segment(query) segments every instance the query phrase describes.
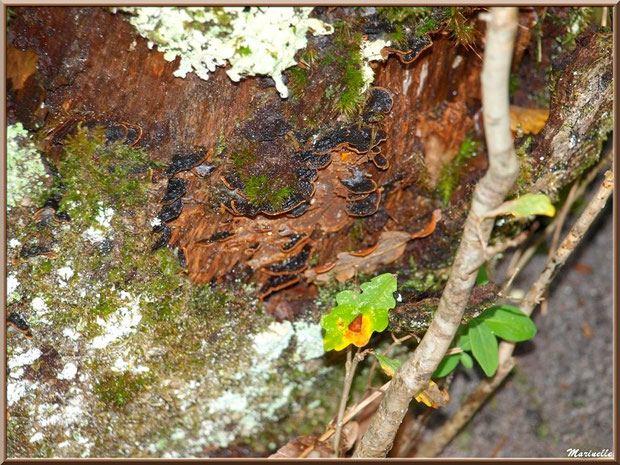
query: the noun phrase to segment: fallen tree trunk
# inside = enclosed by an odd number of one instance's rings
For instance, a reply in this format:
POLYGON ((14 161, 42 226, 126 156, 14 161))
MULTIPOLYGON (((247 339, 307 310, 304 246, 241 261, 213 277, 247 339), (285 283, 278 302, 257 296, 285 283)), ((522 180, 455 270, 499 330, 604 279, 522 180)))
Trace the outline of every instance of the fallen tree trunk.
MULTIPOLYGON (((302 65, 285 71, 290 97, 282 100, 273 80, 256 76, 233 83, 221 67, 204 80, 191 72, 184 78, 174 76, 180 60, 170 62, 128 23, 129 14, 102 8, 15 7, 8 35, 8 118, 10 124, 18 122, 38 134, 50 165, 61 165, 67 139, 79 125, 99 124, 119 133, 160 165, 153 168, 150 199, 128 223, 139 222, 142 229, 159 220, 155 234, 143 234, 145 256, 152 246, 171 246, 180 256, 179 262, 194 284, 229 284, 238 291, 240 283, 259 283, 255 288, 245 288, 251 295, 265 299, 267 311, 280 319, 302 322, 321 313, 312 300, 324 281, 335 281, 328 269, 350 251, 342 276, 353 277, 359 270, 370 274, 383 267, 399 269, 412 284, 404 302, 391 317, 393 329, 426 328, 433 308, 419 325, 420 314, 408 315, 408 309, 429 303, 441 289, 458 243, 474 184, 486 172, 486 151, 482 145, 480 81, 483 26, 474 9, 462 9, 463 18, 476 32, 469 43, 452 34, 449 12, 436 8, 423 17, 394 19, 371 10, 315 8, 312 16, 338 26, 332 35, 310 37, 307 47, 296 56, 302 65), (365 64, 358 58, 362 43, 396 38, 395 23, 410 25, 398 46, 383 47, 383 59, 368 63, 374 73, 373 86, 362 93, 360 81, 350 77, 365 64), (434 26, 413 34, 428 17, 438 18, 434 26), (389 252, 379 258, 375 253, 385 243, 389 252), (387 244, 384 234, 402 238, 387 244), (421 276, 430 280, 418 286, 421 276)), ((611 128, 612 113, 610 32, 587 31, 573 53, 559 52, 551 65, 559 67, 552 79, 550 119, 541 134, 519 135, 514 144, 522 147, 519 192, 545 190, 569 183, 598 157, 600 145, 611 128), (575 70, 584 70, 577 81, 572 77, 575 70), (577 116, 588 111, 588 117, 577 122, 577 116)), ((522 10, 521 45, 512 67, 527 78, 537 45, 531 36, 533 9, 522 10)), ((32 204, 25 210, 13 210, 11 238, 27 238, 29 216, 41 206, 32 204)), ((550 30, 541 46, 549 57, 556 38, 568 28, 561 23, 550 30)), ((523 92, 538 93, 549 83, 536 77, 520 79, 523 92)), ((121 430, 129 445, 155 433, 121 430)), ((15 449, 44 455, 34 442, 24 441, 15 449)), ((533 105, 518 92, 514 102, 522 106, 533 105)), ((91 450, 108 455, 111 449, 99 443, 91 450)), ((203 454, 216 454, 217 444, 204 446, 203 454)), ((218 325, 204 337, 217 340, 218 325)), ((256 323, 251 317, 243 327, 244 334, 256 323)), ((126 445, 129 454, 139 455, 141 449, 126 445)), ((172 428, 178 418, 166 410, 172 428)), ((29 274, 23 263, 14 267, 21 273, 29 274)), ((258 303, 245 301, 250 313, 258 303)), ((34 320, 38 313, 32 310, 24 315, 34 320)), ((168 372, 158 382, 171 383, 168 372)), ((33 295, 18 308, 30 305, 33 295)), ((503 234, 515 234, 507 227, 503 234)))

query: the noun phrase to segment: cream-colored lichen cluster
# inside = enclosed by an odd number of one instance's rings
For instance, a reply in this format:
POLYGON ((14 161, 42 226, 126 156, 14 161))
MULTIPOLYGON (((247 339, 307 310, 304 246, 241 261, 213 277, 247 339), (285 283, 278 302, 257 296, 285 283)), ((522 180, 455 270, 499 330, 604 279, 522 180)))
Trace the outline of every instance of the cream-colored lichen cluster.
POLYGON ((334 31, 332 26, 317 19, 309 17, 313 7, 164 7, 133 7, 120 9, 131 14, 129 20, 143 37, 147 38, 163 52, 165 60, 174 61, 178 55, 181 59, 179 67, 174 74, 179 77, 185 77, 188 72, 193 71, 201 78, 206 80, 216 67, 230 65, 226 72, 233 81, 238 82, 242 77, 258 75, 271 76, 282 98, 288 97, 288 90, 283 81, 282 71, 296 64, 295 53, 307 45, 307 33, 318 35, 330 34, 334 31))
POLYGON ((10 209, 16 206, 34 196, 43 185, 43 179, 46 175, 46 171, 39 152, 30 138, 28 132, 23 126, 21 122, 7 126, 7 208, 10 209))
POLYGON ((370 62, 381 61, 385 61, 385 58, 380 51, 392 44, 389 40, 378 39, 374 41, 364 40, 361 45, 360 50, 360 56, 362 63, 362 69, 364 84, 361 92, 365 92, 370 87, 374 80, 374 71, 370 65, 370 62))

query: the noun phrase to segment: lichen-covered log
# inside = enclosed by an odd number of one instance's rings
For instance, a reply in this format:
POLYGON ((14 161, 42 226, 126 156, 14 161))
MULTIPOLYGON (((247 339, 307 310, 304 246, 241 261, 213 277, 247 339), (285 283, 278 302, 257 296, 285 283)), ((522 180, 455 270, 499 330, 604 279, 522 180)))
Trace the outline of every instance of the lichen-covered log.
MULTIPOLYGON (((202 42, 165 34, 184 29, 162 20, 164 30, 150 36, 139 27, 152 19, 138 10, 113 12, 110 8, 22 7, 12 9, 8 39, 9 197, 9 313, 13 330, 9 334, 9 456, 199 456, 265 454, 302 422, 316 433, 330 416, 332 384, 339 376, 321 362, 320 310, 332 304, 334 292, 353 283, 318 284, 307 277, 328 272, 343 251, 361 259, 372 256, 385 232, 407 238, 388 259, 373 259, 369 273, 383 265, 399 272, 401 287, 415 290, 393 317, 393 328, 411 329, 408 311, 440 293, 455 250, 473 186, 487 167, 480 116, 481 23, 474 8, 320 8, 292 11, 263 18, 289 38, 286 62, 297 66, 259 70, 256 54, 269 38, 240 31, 231 50, 232 25, 266 13, 253 9, 175 10, 174 17, 201 37, 222 39, 216 60, 202 42), (268 426, 288 417, 274 433, 268 426)), ((522 157, 522 189, 535 190, 552 175, 555 185, 564 185, 598 156, 599 143, 610 129, 610 95, 598 90, 610 85, 609 32, 586 33, 572 52, 557 49, 557 37, 576 30, 559 8, 550 8, 547 17, 557 18, 541 45, 546 62, 557 73, 551 76, 530 65, 537 52, 535 9, 523 9, 520 21, 524 27, 514 65, 520 84, 514 99, 521 106, 542 104, 523 95, 541 95, 551 83, 552 118, 540 135, 517 134, 522 157), (571 139, 563 120, 570 121, 578 139, 571 139), (575 116, 590 109, 589 116, 577 124, 575 116), (585 69, 581 81, 571 77, 578 68, 585 69)))
POLYGON ((578 47, 559 63, 550 106, 550 117, 541 136, 530 155, 534 167, 537 172, 528 191, 543 192, 554 196, 561 187, 571 182, 598 160, 603 143, 614 126, 613 103, 612 32, 588 33, 580 38, 578 47))

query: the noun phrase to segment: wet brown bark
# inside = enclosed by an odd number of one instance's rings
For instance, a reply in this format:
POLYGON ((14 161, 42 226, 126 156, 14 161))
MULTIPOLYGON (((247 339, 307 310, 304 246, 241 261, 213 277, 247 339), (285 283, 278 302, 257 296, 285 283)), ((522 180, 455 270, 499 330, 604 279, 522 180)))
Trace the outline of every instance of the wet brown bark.
MULTIPOLYGON (((171 244, 184 252, 189 275, 195 282, 220 281, 236 277, 270 283, 262 293, 292 284, 300 277, 299 289, 307 296, 310 289, 300 273, 290 280, 264 271, 300 254, 305 243, 311 252, 296 272, 303 271, 313 257, 317 266, 329 264, 343 250, 363 250, 375 244, 382 230, 418 231, 428 222, 433 210, 441 206, 434 188, 443 163, 450 162, 467 133, 482 140, 480 89, 481 59, 471 50, 455 44, 448 34, 439 32, 431 36, 434 43, 409 64, 404 64, 394 55, 376 66, 375 85, 387 89, 393 100, 391 111, 370 126, 386 133, 386 140, 378 146, 389 163, 388 169, 378 169, 367 157, 348 150, 333 151, 329 166, 319 169, 313 189, 311 206, 301 217, 258 215, 251 217, 233 215, 221 207, 220 193, 227 189, 222 177, 231 171, 231 159, 253 129, 247 124, 262 111, 294 123, 288 132, 258 144, 264 158, 275 162, 264 169, 274 169, 281 154, 312 148, 311 138, 305 140, 303 134, 326 135, 340 122, 333 112, 325 111, 325 88, 339 79, 330 69, 317 69, 312 76, 319 76, 301 101, 281 101, 265 79, 250 78, 234 84, 220 68, 205 82, 190 72, 185 80, 172 76, 178 64, 165 61, 161 52, 147 48, 147 43, 120 14, 114 15, 107 8, 19 7, 9 29, 9 55, 21 63, 22 74, 9 81, 8 121, 22 121, 28 128, 43 123, 46 131, 70 117, 129 123, 141 127, 144 135, 137 145, 145 148, 154 160, 170 163, 176 151, 191 153, 194 147, 202 147, 209 163, 217 169, 206 178, 191 170, 176 174, 188 184, 180 216, 168 222, 172 230, 171 244), (338 179, 348 176, 353 166, 352 160, 377 183, 380 200, 377 212, 362 218, 347 213, 346 191, 338 179), (291 237, 280 235, 284 231, 306 236, 298 246, 284 250, 291 237), (318 119, 312 128, 293 117, 302 111, 318 119), (361 219, 361 238, 351 233, 361 219), (32 61, 23 55, 36 56, 36 71, 30 71, 32 61), (218 156, 219 146, 226 146, 218 156)), ((409 242, 402 261, 412 254, 419 266, 433 268, 450 263, 460 237, 473 186, 487 168, 484 150, 464 166, 459 183, 433 235, 409 242)), ((583 52, 569 56, 567 70, 596 63, 595 71, 611 70, 611 62, 600 59, 603 52, 583 52)), ((603 109, 611 105, 611 96, 588 87, 582 90, 589 96, 586 104, 603 109)), ((582 134, 594 134, 603 113, 599 111, 581 129, 582 134)), ((538 139, 549 140, 563 123, 555 118, 552 126, 534 141, 536 154, 538 139)), ((347 15, 343 8, 329 13, 324 9, 317 12, 328 20, 347 15)), ((162 169, 155 177, 163 196, 168 175, 162 169)), ((572 151, 570 167, 581 166, 580 154, 572 151)), ((585 48, 601 48, 600 39, 581 44, 585 48)), ((532 180, 541 179, 552 166, 547 164, 532 180)), ((552 99, 552 105, 566 105, 564 99, 552 99)), ((479 51, 484 47, 480 40, 473 47, 479 51)), ((482 32, 483 26, 473 18, 472 22, 482 32)))

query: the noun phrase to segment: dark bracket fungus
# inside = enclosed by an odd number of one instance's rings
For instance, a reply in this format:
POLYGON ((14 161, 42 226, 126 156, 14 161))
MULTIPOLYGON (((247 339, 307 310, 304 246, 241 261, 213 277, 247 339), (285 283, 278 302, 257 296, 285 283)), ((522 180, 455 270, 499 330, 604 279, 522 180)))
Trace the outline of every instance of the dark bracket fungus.
POLYGON ((23 245, 20 250, 19 254, 19 258, 17 261, 27 260, 27 259, 38 256, 44 256, 48 258, 53 259, 57 258, 57 254, 50 249, 47 245, 40 244, 37 235, 33 234, 29 234, 26 238, 23 245))
POLYGON ((179 198, 173 202, 167 205, 163 206, 158 216, 159 219, 164 222, 168 222, 173 220, 177 218, 181 214, 183 207, 182 199, 179 198))
POLYGON ((414 62, 421 54, 425 50, 431 47, 433 43, 429 36, 425 34, 421 36, 412 35, 407 37, 406 43, 400 48, 386 47, 385 51, 395 53, 403 64, 409 64, 414 62))
POLYGON ((290 252, 302 243, 310 239, 308 237, 306 234, 297 234, 293 233, 290 237, 288 242, 281 246, 281 250, 284 252, 290 252))
POLYGON ((393 105, 393 99, 389 92, 384 87, 373 87, 370 91, 370 95, 363 111, 363 117, 365 121, 373 121, 376 119, 376 115, 389 113, 393 105))
POLYGON ((132 147, 134 146, 141 140, 143 132, 142 128, 140 126, 125 122, 120 123, 126 128, 127 134, 124 143, 132 147))
POLYGON ((11 327, 22 333, 27 339, 32 339, 33 337, 32 333, 29 326, 23 317, 15 312, 13 312, 6 316, 6 322, 7 328, 11 327))
POLYGON ((279 140, 258 142, 248 146, 241 142, 240 149, 228 148, 230 155, 226 170, 220 178, 225 187, 230 191, 222 203, 224 209, 236 216, 253 217, 261 213, 267 216, 279 216, 293 211, 294 216, 303 212, 302 205, 310 201, 315 191, 314 183, 318 176, 317 170, 328 165, 331 160, 330 156, 316 156, 312 151, 300 152, 296 150, 298 143, 288 136, 279 140))
POLYGON ((121 124, 116 124, 109 127, 108 128, 105 133, 106 140, 108 143, 112 143, 127 139, 128 131, 127 127, 121 124))
POLYGON ((366 176, 363 172, 358 170, 354 170, 352 177, 344 179, 340 179, 340 181, 351 193, 356 194, 367 194, 373 192, 378 188, 376 182, 366 176))
POLYGON ((379 153, 375 153, 371 158, 373 163, 378 169, 383 170, 387 170, 389 167, 389 162, 384 156, 379 153))
POLYGON ((218 165, 214 165, 207 163, 203 163, 193 168, 193 170, 197 176, 202 177, 207 177, 210 175, 217 169, 218 165))
POLYGON ((57 193, 45 201, 42 207, 34 213, 33 218, 38 222, 50 216, 57 222, 70 222, 71 220, 70 215, 66 212, 62 211, 60 212, 58 211, 62 197, 57 193))
POLYGON ((105 139, 108 144, 122 143, 132 147, 136 145, 142 138, 143 131, 140 126, 126 122, 119 122, 74 116, 61 123, 49 132, 45 139, 47 143, 53 146, 63 146, 66 138, 74 133, 80 124, 88 129, 102 128, 105 129, 105 139))
POLYGON ((278 275, 276 276, 269 276, 269 277, 259 292, 259 298, 262 300, 272 293, 283 289, 293 285, 300 281, 300 275, 278 275))
POLYGON ((303 180, 310 181, 314 181, 318 178, 318 173, 316 169, 313 169, 305 166, 300 168, 299 168, 297 172, 297 179, 301 181, 303 180))
POLYGON ((311 244, 306 244, 299 254, 289 257, 278 263, 267 266, 263 268, 263 272, 271 276, 298 274, 305 270, 307 268, 313 247, 311 244))
POLYGON ((207 151, 203 148, 198 148, 188 153, 184 151, 180 151, 174 154, 172 161, 165 172, 170 176, 180 172, 189 170, 203 162, 207 156, 207 151))
POLYGON ((160 235, 153 244, 150 251, 155 251, 163 247, 167 246, 171 237, 172 232, 170 228, 166 224, 161 224, 154 227, 153 230, 154 233, 160 233, 160 235))
POLYGON ((345 147, 360 154, 368 152, 370 149, 386 139, 387 135, 383 130, 379 130, 369 127, 360 127, 354 125, 347 127, 341 128, 316 141, 314 145, 314 151, 319 154, 324 154, 345 147))
POLYGON ((381 198, 380 191, 375 191, 365 198, 352 202, 347 202, 346 207, 346 213, 352 216, 358 217, 369 216, 373 214, 378 210, 381 198))
POLYGON ((299 217, 303 215, 309 208, 310 206, 309 202, 303 202, 298 206, 288 212, 287 211, 287 216, 293 218, 299 217))
POLYGON ((164 197, 161 202, 164 205, 169 204, 181 198, 185 195, 187 186, 186 181, 180 178, 173 177, 169 179, 166 192, 164 197))
POLYGON ((209 243, 216 242, 223 242, 229 239, 235 235, 233 232, 222 230, 224 231, 218 231, 216 232, 211 236, 207 239, 198 241, 199 242, 209 243))
POLYGON ((325 168, 330 164, 331 160, 331 154, 329 153, 324 154, 320 155, 317 155, 312 152, 313 156, 307 163, 309 167, 317 170, 325 168))

